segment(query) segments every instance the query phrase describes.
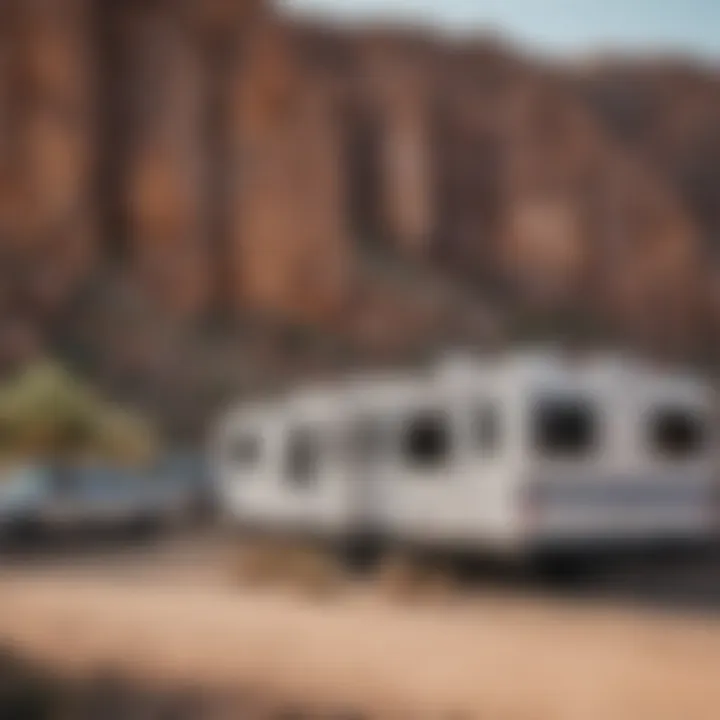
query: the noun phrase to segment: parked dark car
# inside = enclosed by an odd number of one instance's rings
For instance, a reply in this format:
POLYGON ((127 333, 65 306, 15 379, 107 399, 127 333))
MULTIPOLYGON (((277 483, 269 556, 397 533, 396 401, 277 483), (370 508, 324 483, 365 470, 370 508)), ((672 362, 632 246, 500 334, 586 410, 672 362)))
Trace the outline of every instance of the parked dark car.
POLYGON ((27 466, 7 471, 0 485, 0 532, 6 537, 69 530, 132 528, 154 529, 187 521, 195 515, 202 498, 202 483, 187 464, 163 461, 151 468, 141 470, 96 464, 69 467, 27 466))

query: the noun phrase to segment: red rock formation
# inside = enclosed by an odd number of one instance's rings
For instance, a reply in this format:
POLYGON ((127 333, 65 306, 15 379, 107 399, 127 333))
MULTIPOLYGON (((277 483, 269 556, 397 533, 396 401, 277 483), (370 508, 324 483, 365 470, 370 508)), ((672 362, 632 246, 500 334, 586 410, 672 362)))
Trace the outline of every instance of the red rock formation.
POLYGON ((712 72, 671 63, 645 66, 551 67, 490 41, 441 41, 413 31, 340 30, 302 25, 281 19, 261 0, 26 0, 0 1, 0 252, 5 283, 0 299, 0 316, 23 312, 23 318, 63 308, 86 276, 109 266, 157 306, 182 318, 202 320, 218 310, 231 317, 252 311, 346 335, 377 349, 447 341, 490 305, 502 317, 533 310, 561 318, 569 309, 654 345, 690 347, 704 336, 713 307, 717 238, 720 234, 720 82, 712 72), (367 271, 369 257, 377 265, 390 272, 367 271), (401 281, 403 264, 415 279, 401 281))
POLYGON ((208 176, 204 143, 204 87, 199 42, 187 16, 175 4, 164 2, 131 2, 125 4, 119 17, 121 50, 125 69, 123 84, 126 113, 124 171, 124 207, 126 212, 127 256, 133 275, 144 292, 162 307, 191 316, 207 309, 211 291, 211 253, 203 187, 208 176))
POLYGON ((348 240, 344 224, 339 126, 331 93, 304 76, 282 27, 273 23, 262 23, 248 35, 240 66, 233 79, 233 157, 235 181, 230 201, 232 210, 232 262, 236 279, 234 298, 236 307, 248 307, 305 321, 319 321, 336 313, 343 302, 349 271, 348 240))
POLYGON ((60 3, 49 0, 6 0, 0 8, 0 190, 0 234, 4 282, 15 285, 27 312, 47 313, 67 298, 73 287, 90 269, 93 258, 95 228, 92 202, 93 144, 94 127, 92 109, 93 63, 87 0, 70 0, 60 3))

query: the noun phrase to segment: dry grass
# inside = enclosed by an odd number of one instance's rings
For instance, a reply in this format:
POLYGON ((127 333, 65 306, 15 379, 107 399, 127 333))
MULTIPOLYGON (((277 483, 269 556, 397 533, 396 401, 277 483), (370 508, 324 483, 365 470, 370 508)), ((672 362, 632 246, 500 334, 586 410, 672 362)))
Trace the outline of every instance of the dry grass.
MULTIPOLYGON (((331 552, 311 545, 269 540, 246 543, 232 554, 230 564, 231 580, 242 587, 259 587, 282 586, 313 598, 324 598, 336 596, 348 585, 349 571, 331 552)), ((458 589, 458 583, 451 569, 440 564, 424 561, 406 553, 392 553, 383 559, 377 569, 375 582, 384 596, 398 602, 416 603, 432 599, 450 598, 458 589)))
POLYGON ((397 553, 388 556, 380 566, 378 574, 378 580, 379 586, 384 594, 394 600, 406 602, 416 602, 423 599, 445 597, 450 596, 458 586, 450 569, 441 565, 425 562, 408 554, 397 553))
POLYGON ((230 562, 230 574, 233 581, 243 585, 254 586, 265 586, 277 583, 283 579, 286 573, 288 548, 284 547, 277 543, 249 543, 245 544, 238 550, 231 553, 230 562))
POLYGON ((337 594, 344 584, 345 576, 343 569, 331 554, 310 546, 274 541, 262 541, 245 545, 231 557, 231 576, 234 581, 245 586, 288 585, 309 596, 316 597, 325 597, 337 594))
POLYGON ((340 592, 345 584, 346 578, 344 570, 331 554, 310 548, 298 548, 291 556, 288 570, 290 579, 293 585, 305 594, 314 597, 324 597, 333 596, 340 592))

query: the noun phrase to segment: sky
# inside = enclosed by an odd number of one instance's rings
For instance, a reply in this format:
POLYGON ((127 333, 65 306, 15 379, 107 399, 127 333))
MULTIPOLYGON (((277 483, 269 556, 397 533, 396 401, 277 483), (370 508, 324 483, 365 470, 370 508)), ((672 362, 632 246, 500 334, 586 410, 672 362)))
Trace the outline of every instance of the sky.
POLYGON ((295 12, 309 12, 344 21, 375 20, 407 21, 440 26, 451 32, 498 32, 521 43, 553 54, 572 55, 611 51, 642 53, 669 52, 703 57, 715 61, 720 60, 720 0, 280 0, 280 4, 295 12))

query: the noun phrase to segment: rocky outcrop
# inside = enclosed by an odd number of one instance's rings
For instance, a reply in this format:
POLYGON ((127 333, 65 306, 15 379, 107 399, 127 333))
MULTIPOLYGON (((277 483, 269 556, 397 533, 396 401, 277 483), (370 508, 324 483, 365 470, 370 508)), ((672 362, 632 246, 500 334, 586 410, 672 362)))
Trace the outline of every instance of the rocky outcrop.
POLYGON ((86 0, 69 0, 60 4, 49 0, 30 0, 26 2, 4 2, 0 4, 0 273, 4 301, 0 305, 0 320, 15 320, 20 312, 49 317, 93 263, 98 246, 93 199, 94 134, 93 109, 94 67, 90 55, 91 31, 86 0))
POLYGON ((283 25, 265 21, 249 32, 241 61, 232 79, 232 156, 234 180, 230 195, 231 256, 234 284, 232 302, 236 311, 246 307, 310 322, 328 321, 339 313, 349 284, 349 240, 344 217, 344 180, 341 164, 341 129, 331 88, 314 82, 303 69, 283 25))
POLYGON ((720 83, 714 71, 679 63, 601 63, 594 66, 550 65, 488 39, 450 42, 411 31, 324 28, 283 19, 261 0, 1 0, 0 5, 0 331, 17 350, 36 346, 85 295, 89 281, 112 275, 151 308, 191 328, 220 315, 232 325, 248 314, 317 329, 379 354, 466 338, 494 343, 515 316, 568 318, 658 350, 696 351, 708 345, 708 331, 717 327, 717 242, 720 232, 720 83))

